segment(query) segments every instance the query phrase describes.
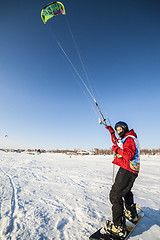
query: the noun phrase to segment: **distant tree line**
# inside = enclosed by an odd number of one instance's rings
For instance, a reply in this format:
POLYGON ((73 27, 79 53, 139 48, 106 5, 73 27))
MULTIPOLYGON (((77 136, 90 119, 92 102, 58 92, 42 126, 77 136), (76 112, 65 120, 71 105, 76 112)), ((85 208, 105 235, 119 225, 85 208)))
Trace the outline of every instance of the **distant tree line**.
POLYGON ((142 155, 148 155, 146 154, 151 155, 156 155, 156 154, 160 155, 160 148, 158 149, 141 149, 140 152, 142 155))
MULTIPOLYGON (((160 155, 160 148, 158 149, 141 149, 140 151, 141 155, 148 155, 146 154, 151 155, 156 155, 156 154, 160 155)), ((113 153, 111 149, 100 149, 96 148, 94 149, 95 155, 112 155, 113 153)))
MULTIPOLYGON (((113 153, 111 149, 102 149, 96 148, 90 152, 93 154, 96 155, 112 155, 113 153)), ((140 151, 141 155, 156 155, 156 154, 160 155, 160 148, 158 149, 141 149, 140 151)), ((58 150, 49 150, 45 152, 58 153, 73 154, 77 154, 81 151, 76 149, 72 150, 60 150, 56 149, 58 150)), ((82 151, 84 152, 88 152, 89 155, 90 151, 84 150, 82 151)))
MULTIPOLYGON (((64 150, 56 149, 58 150, 53 150, 35 149, 26 149, 28 150, 20 149, 0 149, 1 151, 12 152, 16 152, 20 153, 23 152, 34 153, 32 154, 39 153, 62 153, 70 155, 112 155, 113 153, 111 149, 102 149, 96 148, 92 150, 77 150, 79 149, 70 150, 68 149, 64 150)), ((160 155, 160 148, 158 149, 141 149, 140 151, 141 155, 160 155)))

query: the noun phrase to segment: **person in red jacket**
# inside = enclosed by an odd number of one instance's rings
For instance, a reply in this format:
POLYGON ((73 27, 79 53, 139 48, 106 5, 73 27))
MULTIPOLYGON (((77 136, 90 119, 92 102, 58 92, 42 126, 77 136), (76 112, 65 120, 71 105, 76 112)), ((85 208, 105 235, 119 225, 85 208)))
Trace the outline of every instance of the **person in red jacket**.
POLYGON ((138 140, 136 134, 133 129, 129 130, 128 125, 124 122, 121 121, 115 124, 115 129, 120 138, 116 139, 115 132, 111 126, 105 126, 111 132, 111 138, 113 143, 112 150, 115 154, 114 158, 113 163, 120 167, 118 171, 113 185, 110 192, 110 201, 112 205, 112 214, 113 222, 108 220, 105 224, 105 229, 110 231, 118 235, 126 235, 126 230, 125 221, 126 217, 133 221, 137 221, 138 217, 136 209, 136 204, 134 203, 133 196, 131 190, 136 179, 138 175, 140 166, 140 149, 138 140), (124 212, 124 204, 126 209, 124 212))

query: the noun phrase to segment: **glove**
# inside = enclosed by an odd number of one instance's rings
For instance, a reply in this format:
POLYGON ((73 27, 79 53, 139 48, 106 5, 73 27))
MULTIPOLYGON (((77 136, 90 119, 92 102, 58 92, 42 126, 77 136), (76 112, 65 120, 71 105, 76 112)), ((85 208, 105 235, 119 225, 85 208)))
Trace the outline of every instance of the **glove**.
POLYGON ((115 133, 114 129, 110 126, 108 125, 104 127, 107 129, 108 129, 111 134, 115 133))
POLYGON ((112 147, 112 151, 116 153, 117 153, 117 151, 119 148, 115 143, 112 147))

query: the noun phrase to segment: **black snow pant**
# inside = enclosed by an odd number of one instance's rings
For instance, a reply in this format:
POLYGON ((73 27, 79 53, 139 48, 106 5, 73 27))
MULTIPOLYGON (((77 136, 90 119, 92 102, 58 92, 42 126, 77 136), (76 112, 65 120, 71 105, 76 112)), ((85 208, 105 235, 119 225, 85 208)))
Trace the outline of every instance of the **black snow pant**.
POLYGON ((133 195, 131 191, 131 189, 135 180, 138 175, 122 168, 120 167, 118 171, 116 176, 115 181, 110 192, 110 200, 112 204, 112 216, 114 225, 119 226, 119 225, 123 225, 125 223, 124 214, 124 202, 125 204, 126 209, 130 209, 130 206, 134 203, 133 199, 133 195))

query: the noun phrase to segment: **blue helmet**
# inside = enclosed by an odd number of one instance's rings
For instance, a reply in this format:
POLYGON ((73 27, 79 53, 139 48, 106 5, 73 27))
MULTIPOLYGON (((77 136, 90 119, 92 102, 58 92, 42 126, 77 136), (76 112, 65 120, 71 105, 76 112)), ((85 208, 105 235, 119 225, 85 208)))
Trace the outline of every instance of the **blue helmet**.
POLYGON ((129 131, 128 126, 125 122, 121 121, 120 121, 116 123, 115 126, 115 131, 118 126, 123 128, 125 131, 126 132, 128 132, 129 131))

